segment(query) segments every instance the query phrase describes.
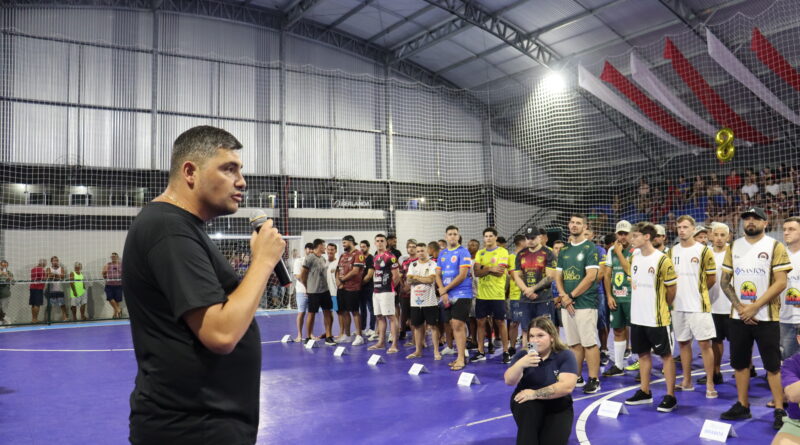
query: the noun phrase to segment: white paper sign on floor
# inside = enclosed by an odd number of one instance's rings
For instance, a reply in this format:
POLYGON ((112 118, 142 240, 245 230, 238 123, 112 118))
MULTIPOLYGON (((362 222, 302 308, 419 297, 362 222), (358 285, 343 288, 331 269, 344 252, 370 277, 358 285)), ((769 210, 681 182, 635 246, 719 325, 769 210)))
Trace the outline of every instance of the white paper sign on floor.
POLYGON ((283 336, 281 340, 281 343, 287 343, 292 342, 292 340, 291 335, 286 334, 288 335, 283 336))
POLYGON ((317 347, 317 341, 313 339, 309 339, 304 345, 306 349, 311 349, 315 347, 317 347))
POLYGON ((343 346, 339 346, 334 350, 334 354, 332 354, 336 357, 340 357, 344 355, 348 354, 347 349, 343 346))
POLYGON ((727 423, 710 420, 706 420, 700 433, 699 437, 702 438, 726 443, 728 437, 738 437, 732 425, 727 423))
POLYGON ((470 386, 473 384, 481 384, 478 378, 475 374, 467 372, 462 372, 459 377, 458 384, 460 386, 470 386))
POLYGON ((422 373, 427 373, 429 372, 427 368, 422 364, 421 363, 417 363, 412 365, 408 372, 409 375, 418 375, 422 373))
POLYGON ((380 363, 385 363, 385 362, 381 355, 375 354, 373 354, 369 359, 367 363, 370 365, 374 366, 380 363))
POLYGON ((603 401, 598 410, 597 415, 601 417, 613 418, 617 418, 619 414, 629 414, 624 404, 620 402, 608 401, 603 401))

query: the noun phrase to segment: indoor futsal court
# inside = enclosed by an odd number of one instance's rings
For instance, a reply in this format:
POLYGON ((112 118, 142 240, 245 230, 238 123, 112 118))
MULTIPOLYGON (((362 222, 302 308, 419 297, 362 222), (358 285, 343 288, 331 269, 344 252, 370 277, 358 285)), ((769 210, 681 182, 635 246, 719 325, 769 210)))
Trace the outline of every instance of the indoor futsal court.
POLYGON ((800 444, 800 8, 798 0, 5 0, 0 3, 0 445, 169 444, 495 444, 800 444))

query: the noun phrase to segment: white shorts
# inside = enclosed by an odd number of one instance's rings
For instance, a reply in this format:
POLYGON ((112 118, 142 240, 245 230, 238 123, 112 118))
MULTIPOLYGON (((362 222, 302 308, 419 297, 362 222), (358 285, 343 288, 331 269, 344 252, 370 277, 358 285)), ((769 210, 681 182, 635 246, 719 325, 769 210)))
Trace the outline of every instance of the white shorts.
POLYGON ((82 296, 78 297, 72 297, 68 298, 71 307, 78 307, 87 304, 88 298, 87 299, 88 292, 85 292, 82 296))
POLYGON ((373 293, 373 304, 374 314, 378 316, 386 316, 395 315, 395 292, 385 292, 381 293, 373 293))
POLYGON ((680 342, 684 342, 689 341, 694 338, 699 341, 705 341, 716 337, 716 330, 711 313, 695 312, 671 311, 672 323, 675 334, 676 340, 680 342))
POLYGON ((579 309, 575 310, 575 315, 572 317, 566 309, 561 309, 562 323, 565 331, 567 344, 569 346, 575 346, 579 344, 586 348, 598 345, 598 333, 597 329, 598 309, 579 309))

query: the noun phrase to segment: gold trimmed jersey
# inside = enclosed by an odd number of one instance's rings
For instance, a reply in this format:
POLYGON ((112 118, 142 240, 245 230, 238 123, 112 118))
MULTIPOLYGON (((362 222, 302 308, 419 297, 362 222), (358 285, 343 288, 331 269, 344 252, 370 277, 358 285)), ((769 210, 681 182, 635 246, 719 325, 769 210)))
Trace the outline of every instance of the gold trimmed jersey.
POLYGON ((800 323, 800 250, 796 252, 787 252, 792 266, 792 268, 787 277, 787 286, 782 294, 782 305, 780 309, 780 323, 796 324, 800 323))
MULTIPOLYGON (((709 298, 711 302, 711 312, 714 314, 719 314, 730 315, 731 311, 731 304, 727 297, 721 289, 721 274, 718 272, 718 277, 714 285, 709 290, 709 298)), ((725 257, 730 249, 730 245, 726 245, 724 250, 720 252, 713 251, 715 262, 720 270, 721 270, 725 257)))
POLYGON ((676 296, 673 303, 673 310, 684 312, 711 312, 711 305, 707 282, 708 275, 716 275, 716 265, 713 253, 710 248, 700 243, 695 242, 691 247, 682 247, 679 243, 668 250, 668 255, 673 264, 676 274, 678 278, 676 296))
POLYGON ((521 294, 521 290, 516 283, 517 282, 513 279, 512 272, 518 270, 516 266, 517 261, 516 260, 517 257, 516 254, 509 254, 509 267, 507 271, 508 278, 509 284, 509 300, 520 300, 521 294))
POLYGON ((657 327, 669 326, 671 322, 671 316, 666 297, 668 287, 676 284, 678 280, 672 263, 668 256, 657 250, 646 256, 638 249, 633 252, 631 259, 631 323, 642 326, 657 327))
MULTIPOLYGON (((478 299, 483 300, 505 300, 505 289, 507 277, 507 272, 500 277, 489 274, 478 278, 478 299)), ((475 259, 475 264, 479 264, 485 267, 491 267, 501 265, 508 267, 509 263, 509 255, 506 249, 498 246, 491 250, 482 249, 477 252, 475 259)))
MULTIPOLYGON (((772 237, 764 235, 761 239, 751 244, 745 237, 735 240, 723 263, 723 270, 732 274, 733 285, 739 300, 745 305, 751 304, 761 296, 773 282, 775 272, 784 271, 789 272, 793 269, 784 246, 772 237)), ((759 321, 779 321, 781 300, 780 294, 760 308, 755 318, 759 321)), ((738 311, 732 308, 731 317, 735 319, 739 319, 738 311)))

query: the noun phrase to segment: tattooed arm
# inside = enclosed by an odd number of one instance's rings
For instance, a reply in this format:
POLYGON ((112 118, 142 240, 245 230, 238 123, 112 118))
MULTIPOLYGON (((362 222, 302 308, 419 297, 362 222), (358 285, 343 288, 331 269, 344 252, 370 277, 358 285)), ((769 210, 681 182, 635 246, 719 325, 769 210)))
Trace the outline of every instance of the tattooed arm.
POLYGON ((733 307, 738 311, 742 307, 742 303, 738 298, 734 287, 732 283, 732 275, 728 272, 722 269, 722 275, 720 283, 720 287, 723 292, 730 301, 733 307))
POLYGON ((546 400, 559 398, 571 394, 575 387, 577 380, 577 375, 572 373, 562 373, 558 375, 558 381, 554 384, 536 390, 528 389, 520 391, 514 398, 517 403, 521 403, 532 400, 546 400))

